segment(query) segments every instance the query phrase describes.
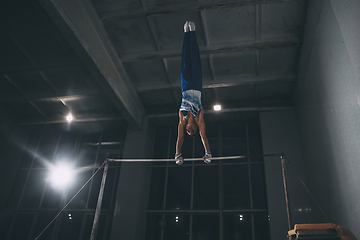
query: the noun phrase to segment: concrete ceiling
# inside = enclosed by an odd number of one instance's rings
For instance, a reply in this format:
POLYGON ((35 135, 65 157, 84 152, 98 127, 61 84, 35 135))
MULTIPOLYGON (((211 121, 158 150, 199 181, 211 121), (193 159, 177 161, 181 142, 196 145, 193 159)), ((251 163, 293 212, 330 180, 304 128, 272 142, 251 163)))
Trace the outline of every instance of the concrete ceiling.
POLYGON ((65 115, 71 111, 78 122, 99 122, 114 119, 122 119, 134 128, 139 128, 142 118, 147 115, 157 120, 158 125, 176 122, 177 113, 181 100, 180 71, 183 25, 187 20, 195 21, 203 69, 203 88, 202 100, 205 111, 211 116, 213 104, 220 103, 224 110, 221 114, 234 118, 238 112, 262 110, 275 110, 292 107, 292 93, 296 79, 307 4, 306 0, 274 0, 232 1, 205 0, 201 1, 169 0, 123 0, 119 1, 103 0, 23 0, 2 4, 0 43, 0 97, 1 119, 18 124, 65 123, 65 115))

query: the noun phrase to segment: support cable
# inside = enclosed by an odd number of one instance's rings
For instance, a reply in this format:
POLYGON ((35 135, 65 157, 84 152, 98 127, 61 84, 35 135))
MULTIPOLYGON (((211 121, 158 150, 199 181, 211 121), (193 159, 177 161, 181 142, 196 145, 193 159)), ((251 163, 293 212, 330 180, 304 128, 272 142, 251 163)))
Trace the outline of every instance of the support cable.
MULTIPOLYGON (((327 216, 325 212, 320 205, 316 200, 315 198, 307 187, 303 180, 301 178, 298 174, 293 166, 291 165, 289 160, 287 160, 288 164, 292 169, 295 174, 300 181, 301 183, 304 187, 312 199, 318 207, 327 220, 332 226, 337 233, 336 226, 336 225, 330 221, 329 217, 327 216)), ((340 237, 338 234, 338 236, 341 240, 343 239, 341 235, 340 237)))
POLYGON ((60 211, 52 220, 44 229, 35 239, 35 240, 39 239, 39 238, 47 229, 58 217, 65 209, 74 199, 82 190, 93 178, 98 172, 105 164, 106 161, 104 161, 93 174, 85 183, 78 191, 68 202, 60 211))

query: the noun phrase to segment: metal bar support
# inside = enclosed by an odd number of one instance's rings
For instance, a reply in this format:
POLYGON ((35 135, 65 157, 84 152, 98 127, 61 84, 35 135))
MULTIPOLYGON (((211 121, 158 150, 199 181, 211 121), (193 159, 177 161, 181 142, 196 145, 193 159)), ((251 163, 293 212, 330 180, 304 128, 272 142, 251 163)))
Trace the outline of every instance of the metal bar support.
POLYGON ((109 162, 106 158, 105 163, 105 165, 103 175, 101 184, 99 194, 97 205, 95 212, 94 220, 91 234, 90 239, 91 240, 95 240, 97 230, 99 221, 101 208, 103 197, 105 187, 105 183, 108 169, 109 162))
MULTIPOLYGON (((154 162, 171 161, 175 161, 175 159, 106 159, 110 162, 154 162)), ((259 157, 278 156, 282 156, 282 153, 275 153, 273 154, 256 155, 250 156, 237 156, 219 157, 214 157, 210 159, 212 160, 228 160, 232 159, 251 158, 259 157)), ((184 161, 203 161, 203 158, 185 158, 184 161)))
POLYGON ((287 182, 285 168, 285 159, 286 159, 284 154, 283 153, 280 157, 281 159, 282 171, 283 177, 284 189, 286 204, 287 213, 288 223, 288 229, 290 230, 292 229, 291 214, 290 207, 289 194, 288 196, 287 182))

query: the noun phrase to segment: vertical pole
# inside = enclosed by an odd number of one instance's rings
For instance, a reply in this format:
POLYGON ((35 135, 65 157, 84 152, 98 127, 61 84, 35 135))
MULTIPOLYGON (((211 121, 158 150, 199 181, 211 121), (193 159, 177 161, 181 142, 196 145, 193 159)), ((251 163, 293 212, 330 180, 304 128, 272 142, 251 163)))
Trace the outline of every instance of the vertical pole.
POLYGON ((108 165, 109 163, 107 159, 105 161, 105 165, 103 175, 99 193, 97 205, 95 212, 94 220, 91 234, 90 239, 91 240, 95 240, 97 230, 99 221, 101 208, 103 197, 104 190, 105 186, 106 176, 107 178, 108 165))
POLYGON ((283 154, 279 157, 281 158, 282 172, 283 176, 284 188, 286 204, 287 211, 288 223, 288 229, 291 230, 292 228, 291 218, 290 205, 288 193, 287 188, 287 182, 285 168, 285 155, 283 154))
MULTIPOLYGON (((250 201, 250 209, 253 209, 253 196, 252 183, 251 166, 251 158, 247 158, 248 162, 249 181, 249 185, 250 201)), ((249 136, 248 123, 246 123, 246 133, 247 151, 247 155, 250 156, 250 148, 249 150, 250 145, 249 136)), ((254 218, 254 214, 251 214, 251 218, 252 240, 255 240, 255 227, 254 218)))
MULTIPOLYGON (((223 160, 219 160, 219 240, 223 240, 224 239, 223 228, 223 160)), ((221 123, 219 123, 218 128, 218 132, 219 156, 223 156, 223 127, 221 123)))

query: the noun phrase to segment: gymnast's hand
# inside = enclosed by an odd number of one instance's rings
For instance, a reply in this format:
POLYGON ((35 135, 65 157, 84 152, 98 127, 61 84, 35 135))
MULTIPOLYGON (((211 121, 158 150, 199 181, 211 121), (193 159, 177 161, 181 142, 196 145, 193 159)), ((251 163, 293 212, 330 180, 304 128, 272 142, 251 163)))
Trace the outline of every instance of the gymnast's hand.
POLYGON ((183 157, 181 156, 181 152, 180 154, 175 154, 175 160, 177 161, 175 161, 177 165, 182 165, 184 161, 183 157))
POLYGON ((205 155, 203 156, 203 160, 206 164, 210 164, 211 163, 211 159, 212 157, 211 152, 205 152, 205 155))

